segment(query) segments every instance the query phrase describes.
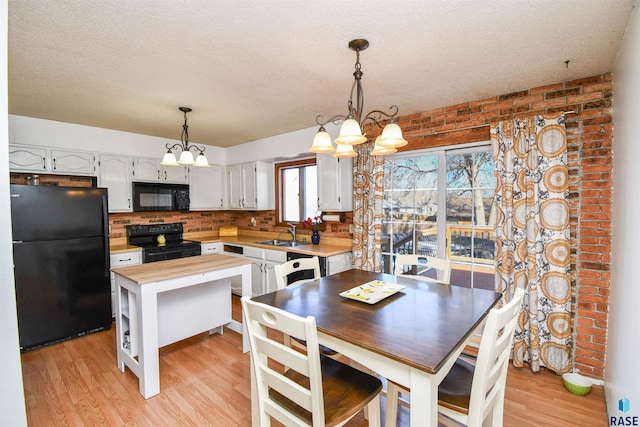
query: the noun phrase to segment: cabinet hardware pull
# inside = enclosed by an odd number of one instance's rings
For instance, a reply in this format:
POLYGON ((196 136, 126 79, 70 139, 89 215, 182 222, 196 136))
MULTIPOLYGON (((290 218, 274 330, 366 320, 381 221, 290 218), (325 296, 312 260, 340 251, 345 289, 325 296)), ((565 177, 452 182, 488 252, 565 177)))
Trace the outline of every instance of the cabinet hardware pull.
POLYGON ((44 157, 42 157, 43 169, 46 169, 46 158, 44 157))
POLYGON ((56 170, 56 158, 54 158, 53 161, 53 169, 56 170))

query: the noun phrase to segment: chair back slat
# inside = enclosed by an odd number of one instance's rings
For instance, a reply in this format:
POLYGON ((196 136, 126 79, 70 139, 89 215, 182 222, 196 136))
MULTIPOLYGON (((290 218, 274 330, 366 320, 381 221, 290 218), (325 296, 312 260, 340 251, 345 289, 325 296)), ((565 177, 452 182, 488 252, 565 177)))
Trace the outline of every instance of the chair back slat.
POLYGON ((320 266, 318 257, 313 257, 309 258, 300 258, 288 261, 285 263, 274 266, 277 288, 279 290, 287 286, 305 282, 312 280, 319 279, 321 276, 320 266), (289 283, 289 276, 295 273, 307 272, 306 271, 312 272, 313 276, 312 277, 299 280, 289 283))
MULTIPOLYGON (((414 266, 418 269, 422 267, 423 271, 427 269, 432 268, 436 270, 437 277, 437 281, 444 284, 450 284, 451 266, 451 261, 447 259, 443 259, 415 254, 396 254, 395 259, 394 275, 404 275, 404 266, 414 266)), ((428 277, 420 276, 419 271, 415 274, 411 274, 410 277, 421 279, 429 279, 428 277)))

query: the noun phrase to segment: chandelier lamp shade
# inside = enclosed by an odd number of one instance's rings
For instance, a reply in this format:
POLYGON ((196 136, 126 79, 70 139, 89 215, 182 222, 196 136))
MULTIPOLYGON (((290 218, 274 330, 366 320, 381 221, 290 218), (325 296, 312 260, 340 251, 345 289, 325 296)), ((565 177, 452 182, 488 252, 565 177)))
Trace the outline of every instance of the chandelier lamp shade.
POLYGON ((202 148, 195 145, 189 145, 187 114, 193 110, 188 107, 180 107, 177 109, 184 113, 184 122, 181 137, 181 142, 172 145, 170 144, 166 144, 167 151, 162 159, 161 164, 165 166, 171 166, 188 165, 198 167, 208 167, 210 166, 206 157, 204 154, 205 148, 203 145, 202 148), (178 160, 173 152, 177 150, 180 149, 181 153, 178 160), (192 151, 197 154, 194 160, 194 158, 192 151))
POLYGON ((364 39, 356 39, 349 42, 349 49, 356 51, 356 59, 353 83, 348 104, 348 115, 335 115, 326 120, 320 115, 316 117, 316 122, 320 127, 313 140, 313 145, 309 148, 309 152, 320 153, 334 153, 333 157, 345 158, 358 156, 352 146, 366 142, 367 138, 364 131, 364 127, 368 122, 383 129, 381 134, 377 137, 371 155, 384 155, 396 152, 398 148, 409 144, 402 136, 402 132, 395 119, 400 109, 394 104, 389 109, 390 114, 379 110, 374 110, 364 115, 363 111, 364 105, 364 95, 361 80, 363 75, 359 58, 360 52, 369 46, 369 42, 364 39), (339 135, 335 140, 336 147, 332 144, 331 137, 324 126, 330 123, 337 125, 342 121, 340 128, 339 135))

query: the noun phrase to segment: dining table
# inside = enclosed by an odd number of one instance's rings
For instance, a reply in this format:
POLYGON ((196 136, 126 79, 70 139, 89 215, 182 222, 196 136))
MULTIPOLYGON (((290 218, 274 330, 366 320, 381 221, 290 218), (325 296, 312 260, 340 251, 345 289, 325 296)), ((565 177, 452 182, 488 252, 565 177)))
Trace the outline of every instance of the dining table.
MULTIPOLYGON (((492 291, 425 281, 382 273, 353 269, 292 286, 252 299, 302 317, 311 316, 315 317, 320 344, 329 347, 378 375, 411 389, 410 427, 437 427, 438 386, 449 371, 472 335, 484 321, 488 313, 501 299, 501 294, 492 291), (379 284, 395 290, 380 298, 374 293, 371 299, 367 300, 371 287, 379 284)), ((257 403, 252 398, 254 426, 257 403)))

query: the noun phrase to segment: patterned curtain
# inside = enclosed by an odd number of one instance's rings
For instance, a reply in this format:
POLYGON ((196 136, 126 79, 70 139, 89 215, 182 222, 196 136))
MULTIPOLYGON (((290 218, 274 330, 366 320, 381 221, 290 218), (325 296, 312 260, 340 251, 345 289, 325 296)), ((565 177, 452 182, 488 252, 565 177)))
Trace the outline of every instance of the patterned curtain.
POLYGON ((513 361, 515 367, 522 367, 525 361, 537 372, 542 365, 559 373, 571 371, 571 302, 567 150, 565 116, 539 116, 503 121, 490 129, 496 172, 496 184, 495 201, 497 214, 495 230, 496 250, 496 290, 504 295, 506 299, 510 298, 517 287, 526 289, 515 335, 513 361))
POLYGON ((384 160, 382 156, 369 156, 372 147, 372 143, 356 145, 354 149, 358 155, 354 160, 354 197, 353 220, 354 224, 353 245, 353 264, 354 268, 378 272, 382 270, 381 256, 382 258, 381 243, 384 189, 384 160))

